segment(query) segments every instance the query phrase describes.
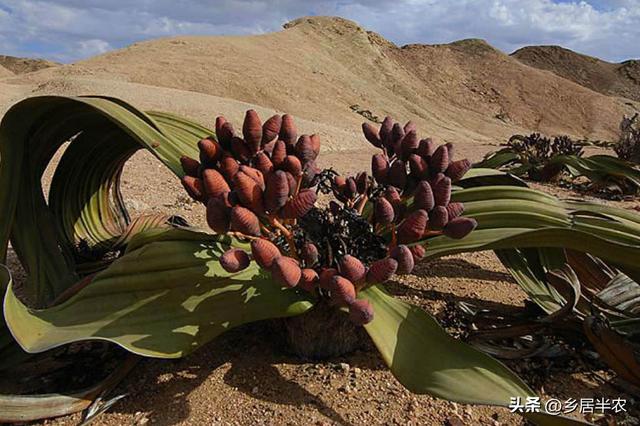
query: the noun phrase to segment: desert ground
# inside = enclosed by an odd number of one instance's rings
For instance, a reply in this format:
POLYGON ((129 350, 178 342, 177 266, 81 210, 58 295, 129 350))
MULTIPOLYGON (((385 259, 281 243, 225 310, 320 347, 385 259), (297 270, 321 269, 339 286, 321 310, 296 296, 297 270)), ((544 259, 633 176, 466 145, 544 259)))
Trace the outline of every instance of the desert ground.
MULTIPOLYGON (((360 134, 363 112, 417 122, 420 135, 456 144, 456 157, 478 161, 512 134, 536 131, 596 140, 614 140, 621 116, 640 108, 640 84, 619 76, 629 76, 635 62, 620 71, 621 64, 585 61, 576 53, 535 48, 509 56, 480 40, 466 40, 446 45, 415 45, 399 47, 351 22, 338 18, 299 18, 277 33, 246 37, 182 37, 148 41, 72 64, 0 62, 0 114, 26 96, 100 94, 119 97, 144 110, 161 110, 183 115, 210 127, 219 114, 239 124, 246 109, 255 108, 263 119, 274 113, 288 112, 295 116, 301 132, 320 134, 323 144, 319 165, 347 173, 370 169, 371 148, 360 134), (578 66, 587 68, 578 78, 565 70, 578 66)), ((326 425, 394 424, 523 425, 523 419, 505 409, 469 406, 411 394, 394 379, 374 350, 362 350, 345 357, 318 362, 296 358, 282 349, 270 323, 257 323, 232 330, 185 359, 174 361, 144 359, 113 393, 128 395, 95 420, 95 425, 257 424, 326 425)), ((450 257, 419 265, 413 274, 390 283, 389 288, 394 294, 431 312, 453 333, 461 332, 455 306, 457 301, 476 301, 484 306, 522 306, 526 297, 491 252, 450 257)), ((561 399, 587 397, 625 397, 638 406, 605 368, 593 370, 584 363, 585 353, 568 351, 561 359, 539 359, 507 363, 540 393, 561 399)), ((121 187, 132 216, 149 211, 181 215, 194 225, 205 226, 204 208, 187 197, 179 181, 149 154, 141 151, 126 164, 121 187)), ((562 196, 606 201, 579 193, 538 185, 540 189, 562 196)), ((42 422, 53 425, 78 424, 80 414, 42 422)), ((639 424, 640 410, 618 417, 618 424, 639 424)), ((612 202, 622 208, 639 208, 639 200, 612 202)), ((21 279, 17 258, 10 256, 10 266, 21 279)), ((46 187, 54 170, 51 165, 42 177, 46 187)))

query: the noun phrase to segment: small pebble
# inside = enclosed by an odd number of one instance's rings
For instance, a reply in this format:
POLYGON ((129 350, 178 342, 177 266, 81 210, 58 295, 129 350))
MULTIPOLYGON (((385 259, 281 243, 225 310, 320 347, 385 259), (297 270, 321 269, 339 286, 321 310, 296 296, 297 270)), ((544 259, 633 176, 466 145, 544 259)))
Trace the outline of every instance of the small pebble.
POLYGON ((348 394, 352 392, 351 386, 347 384, 342 386, 338 389, 340 391, 348 394))
POLYGON ((453 415, 446 419, 445 424, 445 425, 450 426, 464 426, 465 424, 463 420, 459 416, 455 415, 453 415))

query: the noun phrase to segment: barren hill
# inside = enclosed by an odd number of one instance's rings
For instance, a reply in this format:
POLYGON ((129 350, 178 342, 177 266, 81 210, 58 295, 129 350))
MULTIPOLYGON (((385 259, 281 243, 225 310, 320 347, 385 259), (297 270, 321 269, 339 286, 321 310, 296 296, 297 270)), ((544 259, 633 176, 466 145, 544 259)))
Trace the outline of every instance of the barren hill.
POLYGON ((0 66, 5 68, 15 74, 23 74, 43 69, 60 65, 59 63, 54 62, 42 59, 24 58, 2 55, 0 55, 0 66))
POLYGON ((438 97, 446 99, 457 107, 478 112, 489 118, 500 119, 530 129, 534 129, 547 133, 568 133, 581 136, 612 135, 621 116, 621 101, 606 97, 557 76, 527 66, 492 47, 482 40, 470 39, 443 45, 409 45, 399 49, 389 49, 395 60, 419 78, 423 85, 436 92, 438 97))
POLYGON ((361 149, 362 145, 357 134, 365 110, 378 117, 388 114, 398 118, 415 120, 423 132, 449 141, 468 142, 478 150, 479 143, 498 144, 514 133, 534 130, 552 134, 567 133, 575 136, 606 139, 614 137, 620 118, 629 108, 625 100, 603 95, 548 72, 530 67, 478 40, 467 40, 444 45, 412 45, 400 47, 348 20, 328 17, 299 18, 287 24, 283 31, 255 36, 197 36, 168 38, 143 42, 73 64, 46 69, 6 79, 5 83, 31 87, 32 93, 87 93, 118 94, 142 108, 148 107, 147 97, 156 90, 154 108, 171 109, 173 96, 193 100, 190 107, 185 103, 178 112, 195 118, 204 110, 233 115, 238 101, 272 110, 289 112, 303 119, 324 125, 330 146, 345 150, 361 149))
POLYGON ((511 55, 526 64, 537 68, 550 71, 560 76, 600 93, 607 95, 624 97, 640 102, 640 60, 631 60, 620 63, 611 63, 600 59, 585 55, 557 46, 529 46, 516 51, 511 55))
POLYGON ((15 75, 10 71, 1 65, 0 66, 0 79, 7 78, 13 76, 15 75))

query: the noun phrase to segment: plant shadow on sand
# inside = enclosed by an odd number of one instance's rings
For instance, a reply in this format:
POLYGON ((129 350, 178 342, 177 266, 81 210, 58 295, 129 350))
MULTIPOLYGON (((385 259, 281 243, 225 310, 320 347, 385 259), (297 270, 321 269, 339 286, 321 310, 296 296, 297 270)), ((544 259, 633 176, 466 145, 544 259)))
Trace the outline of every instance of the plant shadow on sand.
MULTIPOLYGON (((374 347, 347 356, 321 361, 307 360, 285 353, 284 344, 272 321, 264 321, 238 327, 220 336, 188 357, 174 361, 154 360, 143 360, 139 367, 111 396, 129 392, 129 396, 109 410, 113 414, 129 417, 143 414, 152 424, 173 425, 188 421, 196 410, 201 413, 205 408, 214 423, 236 418, 230 410, 250 408, 252 416, 264 416, 266 423, 284 423, 287 405, 328 422, 347 425, 352 424, 328 393, 334 392, 341 395, 335 384, 330 384, 330 376, 341 362, 375 374, 387 369, 374 347), (202 405, 194 406, 192 401, 201 399, 206 394, 206 408, 202 405), (318 370, 328 371, 327 375, 319 375, 318 370)), ((506 361, 507 365, 521 376, 530 386, 539 391, 543 388, 548 395, 562 399, 599 396, 612 398, 621 396, 621 390, 592 373, 579 354, 570 352, 564 358, 506 361)), ((463 259, 449 258, 426 263, 417 268, 416 275, 421 278, 411 285, 398 281, 390 281, 386 287, 395 296, 406 299, 432 313, 436 302, 443 301, 450 306, 459 301, 467 301, 488 309, 513 309, 513 305, 454 294, 425 279, 434 274, 451 278, 473 278, 480 281, 506 282, 511 287, 512 280, 508 274, 485 269, 463 259)), ((365 375, 357 380, 372 380, 365 375)), ((374 397, 388 398, 386 393, 374 397)), ((438 313, 439 321, 445 322, 438 313)))
POLYGON ((437 259, 425 262, 419 263, 413 273, 414 275, 425 278, 436 277, 461 278, 465 278, 486 281, 498 281, 515 282, 509 273, 486 269, 466 260, 458 258, 446 258, 444 259, 437 259))
MULTIPOLYGON (((616 377, 603 362, 595 358, 595 350, 584 340, 578 340, 576 345, 559 340, 551 340, 560 350, 550 357, 536 357, 501 361, 514 371, 534 390, 562 400, 586 398, 625 398, 632 401, 637 398, 637 389, 616 377)), ((492 299, 492 292, 483 293, 482 289, 478 289, 480 296, 464 296, 451 291, 443 291, 432 285, 424 286, 430 278, 458 278, 479 281, 486 285, 498 285, 507 286, 510 295, 517 291, 517 285, 509 273, 485 269, 477 264, 458 258, 444 258, 421 263, 414 270, 414 275, 423 278, 415 283, 404 280, 393 280, 386 283, 386 287, 391 294, 408 300, 420 306, 435 317, 448 332, 454 335, 463 336, 469 331, 470 324, 456 305, 461 302, 469 303, 479 309, 507 313, 519 310, 518 303, 504 303, 492 299)), ((629 413, 637 417, 640 411, 634 407, 629 413)))
MULTIPOLYGON (((496 283, 514 287, 510 290, 517 291, 516 283, 509 273, 487 269, 476 264, 460 258, 444 258, 418 263, 412 274, 420 280, 415 281, 402 279, 388 281, 385 286, 389 292, 395 296, 407 298, 419 305, 433 315, 433 310, 429 303, 441 301, 453 305, 459 302, 471 303, 483 309, 510 311, 516 309, 516 305, 487 300, 487 297, 469 296, 463 296, 457 293, 457 286, 450 290, 445 288, 439 289, 439 283, 443 279, 463 279, 486 283, 486 285, 496 285, 496 283)), ((482 293, 482 289, 478 287, 478 291, 482 293)), ((440 315, 435 315, 441 321, 440 315)))
MULTIPOLYGON (((189 396, 207 381, 215 381, 215 385, 207 387, 215 392, 216 388, 226 385, 234 391, 238 391, 255 400, 253 406, 264 402, 269 407, 265 409, 273 412, 273 404, 295 406, 318 414, 337 424, 351 424, 322 399, 322 392, 311 392, 299 383, 307 371, 315 366, 329 370, 337 363, 346 362, 351 366, 369 370, 382 370, 386 368, 375 350, 359 351, 347 356, 321 361, 305 360, 284 352, 282 339, 269 320, 238 327, 217 338, 186 358, 175 360, 143 360, 138 369, 114 391, 113 395, 127 393, 131 396, 111 408, 110 413, 133 415, 146 412, 147 419, 155 424, 172 425, 188 420, 191 412, 189 396), (297 368, 294 379, 286 378, 276 365, 292 365, 297 368)), ((216 397, 209 401, 212 420, 216 417, 216 397)))

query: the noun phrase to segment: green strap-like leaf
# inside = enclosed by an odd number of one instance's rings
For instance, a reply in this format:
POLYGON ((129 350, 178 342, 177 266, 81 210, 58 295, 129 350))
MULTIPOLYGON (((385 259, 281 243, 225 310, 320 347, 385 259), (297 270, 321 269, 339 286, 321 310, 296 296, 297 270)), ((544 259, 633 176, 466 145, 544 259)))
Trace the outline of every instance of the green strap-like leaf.
POLYGON ((312 306, 312 302, 303 292, 282 289, 252 263, 248 269, 236 274, 229 274, 221 268, 218 258, 229 246, 214 236, 191 232, 190 238, 184 237, 188 230, 162 232, 156 242, 150 242, 128 253, 94 278, 91 283, 62 304, 44 310, 32 310, 19 301, 9 284, 4 304, 4 313, 7 324, 18 343, 28 352, 39 352, 71 342, 89 339, 102 339, 112 341, 137 354, 163 358, 174 358, 184 356, 223 332, 239 325, 260 320, 301 314, 312 306))
POLYGON ((0 423, 20 423, 29 422, 72 414, 83 410, 90 406, 94 400, 114 388, 135 366, 140 358, 130 354, 117 368, 101 381, 87 388, 65 393, 53 393, 34 395, 0 395, 0 423))
MULTIPOLYGON (((540 306, 546 313, 550 314, 559 310, 562 306, 562 300, 557 292, 552 286, 548 285, 545 275, 546 271, 541 264, 539 257, 540 253, 548 249, 504 249, 495 251, 499 259, 520 286, 534 302, 540 306)), ((560 259, 564 259, 563 255, 560 259)))
POLYGON ((179 160, 182 155, 197 156, 197 141, 212 132, 190 121, 165 114, 147 115, 121 100, 100 96, 75 97, 43 96, 26 99, 11 107, 4 116, 0 128, 0 204, 4 210, 0 218, 0 261, 4 260, 9 239, 29 275, 23 290, 38 307, 46 306, 78 280, 82 265, 78 265, 78 246, 82 245, 90 250, 108 251, 126 229, 129 219, 119 192, 119 177, 124 164, 137 149, 147 149, 179 177, 183 174, 179 160), (44 196, 41 181, 42 174, 58 148, 68 140, 72 140, 55 170, 48 201, 44 196))
POLYGON ((559 156, 552 158, 551 162, 565 165, 574 177, 585 176, 595 183, 609 181, 613 182, 617 181, 624 182, 632 186, 637 190, 640 189, 640 171, 633 164, 618 158, 607 155, 596 155, 587 157, 569 156, 559 156))
POLYGON ((75 253, 80 242, 92 249, 117 241, 127 224, 128 218, 119 193, 118 183, 122 165, 137 149, 146 148, 177 174, 182 174, 179 162, 180 155, 195 155, 197 138, 187 141, 175 141, 168 138, 164 133, 173 135, 185 120, 175 125, 164 128, 148 116, 122 101, 105 97, 74 97, 45 96, 26 99, 11 107, 4 116, 0 128, 0 203, 4 211, 0 218, 0 260, 4 260, 10 236, 13 247, 29 274, 23 290, 37 306, 45 306, 79 279, 75 253), (41 183, 42 174, 56 151, 64 142, 72 140, 55 172, 48 202, 45 198, 41 183))
POLYGON ((510 165, 518 160, 517 154, 513 153, 509 149, 505 148, 500 150, 493 153, 488 154, 481 162, 474 164, 474 168, 487 168, 496 169, 510 165))
MULTIPOLYGON (((14 340, 4 320, 4 317, 0 317, 0 375, 2 371, 11 369, 25 361, 31 357, 31 355, 25 352, 14 340)), ((0 294, 4 295, 10 282, 10 275, 9 271, 4 265, 0 265, 0 294)))
POLYGON ((480 168, 474 167, 468 171, 460 181, 455 184, 465 188, 481 186, 502 185, 510 185, 514 186, 527 187, 527 184, 522 180, 514 175, 490 168, 480 168))
POLYGON ((638 271, 637 259, 640 254, 640 248, 636 246, 609 241, 590 233, 575 230, 550 227, 532 230, 526 228, 480 229, 473 232, 463 240, 455 240, 445 237, 436 237, 426 241, 426 258, 435 258, 464 252, 503 249, 518 247, 522 248, 559 247, 577 250, 586 250, 590 253, 603 259, 609 259, 627 271, 638 271))
MULTIPOLYGON (((637 192, 640 188, 640 170, 633 164, 624 160, 608 155, 596 155, 585 157, 574 155, 557 155, 550 158, 546 164, 551 167, 555 166, 559 169, 567 170, 574 178, 584 176, 596 184, 607 184, 612 183, 617 185, 624 190, 630 187, 637 192)), ((503 169, 517 176, 524 176, 532 167, 528 164, 522 164, 522 159, 508 147, 488 155, 473 167, 482 168, 503 169)))
POLYGON ((640 268, 637 261, 640 256, 640 215, 628 210, 582 201, 562 201, 553 196, 527 188, 508 186, 489 186, 458 190, 452 195, 453 200, 463 202, 465 206, 465 216, 474 217, 478 222, 478 229, 462 240, 454 240, 440 235, 424 241, 428 257, 432 258, 469 251, 521 248, 535 248, 546 247, 567 248, 590 253, 620 267, 624 273, 635 279, 640 275, 640 268))
MULTIPOLYGON (((374 320, 365 327, 384 360, 400 383, 414 393, 431 395, 453 401, 466 403, 508 406, 512 397, 526 398, 535 394, 524 382, 497 360, 448 335, 433 318, 421 309, 388 295, 380 286, 373 286, 360 292, 359 297, 369 300, 374 308, 374 320)), ((524 415, 539 425, 575 425, 584 423, 561 417, 538 413, 524 415)))
POLYGON ((374 309, 374 320, 365 327, 382 356, 398 380, 412 392, 421 394, 425 393, 458 402, 507 406, 511 397, 535 395, 519 378, 499 362, 487 355, 449 336, 431 316, 421 309, 390 296, 380 286, 373 286, 361 292, 360 296, 370 301, 374 309))

